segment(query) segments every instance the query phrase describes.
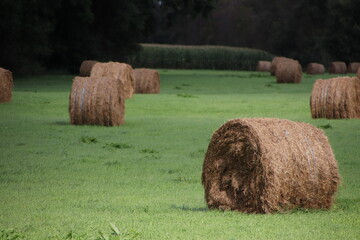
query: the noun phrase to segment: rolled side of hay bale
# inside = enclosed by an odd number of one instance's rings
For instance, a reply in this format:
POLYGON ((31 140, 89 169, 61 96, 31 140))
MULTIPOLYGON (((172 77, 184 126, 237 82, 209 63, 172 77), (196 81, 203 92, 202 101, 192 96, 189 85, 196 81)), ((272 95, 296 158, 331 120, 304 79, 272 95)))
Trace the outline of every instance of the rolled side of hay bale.
POLYGON ((300 83, 302 78, 302 68, 299 62, 295 60, 289 59, 291 60, 282 61, 277 64, 276 69, 275 75, 277 80, 277 83, 300 83))
POLYGON ((257 66, 257 71, 262 72, 270 72, 271 70, 271 62, 269 61, 258 61, 257 66))
POLYGON ((116 126, 124 123, 125 100, 119 95, 118 86, 119 83, 117 79, 109 77, 103 77, 99 78, 95 77, 75 77, 73 81, 71 92, 69 98, 69 111, 71 124, 78 125, 93 125, 112 126, 116 126))
POLYGON ((309 124, 281 119, 236 119, 228 121, 214 133, 210 142, 203 165, 202 180, 205 191, 205 198, 209 209, 234 210, 249 213, 266 213, 281 212, 296 208, 327 209, 332 206, 334 195, 336 193, 339 181, 338 167, 328 140, 323 131, 314 127, 309 124))
POLYGON ((329 73, 332 74, 343 74, 347 73, 347 67, 345 62, 337 61, 335 62, 331 62, 329 66, 329 73))
POLYGON ((113 77, 118 80, 122 82, 123 88, 123 92, 125 99, 131 98, 133 95, 135 91, 135 80, 133 68, 129 65, 124 63, 114 62, 108 62, 106 63, 96 63, 93 67, 91 71, 91 77, 113 77))
POLYGON ((10 102, 12 98, 13 84, 13 79, 12 72, 3 68, 0 67, 0 103, 6 102, 10 102))
POLYGON ((135 82, 135 93, 143 93, 156 94, 160 93, 160 76, 158 71, 150 69, 146 69, 142 68, 143 69, 136 69, 134 70, 135 82))
POLYGON ((360 118, 360 79, 355 77, 336 77, 338 78, 326 79, 327 80, 320 79, 316 80, 313 86, 312 93, 310 99, 310 106, 312 118, 326 118, 330 119, 353 118, 360 118))
POLYGON ((348 64, 347 72, 350 73, 357 73, 360 67, 360 62, 352 62, 348 64))
POLYGON ((312 75, 319 74, 323 74, 325 73, 325 69, 324 65, 317 63, 309 63, 306 68, 306 73, 312 75))
POLYGON ((81 64, 79 71, 79 76, 84 77, 89 77, 91 73, 92 68, 97 62, 98 64, 98 61, 92 60, 84 60, 81 64))
POLYGON ((271 75, 275 76, 276 71, 277 67, 277 66, 280 62, 290 60, 290 58, 282 57, 274 57, 271 63, 270 71, 271 75))

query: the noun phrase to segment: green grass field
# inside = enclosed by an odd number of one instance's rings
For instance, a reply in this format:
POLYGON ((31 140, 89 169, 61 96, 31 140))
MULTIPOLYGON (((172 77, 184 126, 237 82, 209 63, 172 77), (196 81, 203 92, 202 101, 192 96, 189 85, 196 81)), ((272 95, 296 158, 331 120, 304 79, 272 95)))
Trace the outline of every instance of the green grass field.
POLYGON ((302 84, 276 84, 275 78, 266 73, 227 71, 207 71, 161 70, 161 95, 136 95, 126 102, 125 125, 117 127, 75 126, 69 124, 68 99, 73 76, 56 75, 16 79, 12 102, 0 104, 0 239, 28 239, 32 240, 69 239, 202 239, 206 240, 257 239, 360 239, 360 119, 343 120, 310 119, 309 100, 313 83, 317 78, 330 78, 330 75, 314 76, 303 75, 302 84), (282 214, 260 215, 208 210, 204 200, 204 194, 200 179, 204 155, 213 132, 230 118, 273 117, 307 122, 323 128, 330 141, 339 165, 342 182, 333 208, 329 211, 297 210, 282 214), (110 223, 115 224, 122 234, 111 235, 110 223))

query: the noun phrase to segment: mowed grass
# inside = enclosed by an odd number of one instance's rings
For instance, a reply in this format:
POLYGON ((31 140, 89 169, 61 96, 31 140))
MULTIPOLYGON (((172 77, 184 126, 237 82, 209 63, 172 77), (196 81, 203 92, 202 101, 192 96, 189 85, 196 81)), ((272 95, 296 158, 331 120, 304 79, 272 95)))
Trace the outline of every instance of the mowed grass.
POLYGON ((275 78, 266 73, 227 71, 205 71, 161 70, 161 95, 137 95, 126 101, 125 125, 117 127, 85 126, 74 126, 69 124, 68 99, 73 76, 54 75, 20 79, 16 79, 12 102, 0 104, 0 239, 107 239, 162 239, 320 239, 360 239, 360 119, 343 120, 311 119, 309 100, 313 83, 318 78, 330 78, 330 75, 314 76, 303 75, 302 84, 276 84, 275 78), (212 133, 229 119, 252 117, 284 118, 296 121, 303 121, 323 128, 330 141, 338 162, 342 181, 334 206, 330 211, 308 210, 297 210, 282 214, 260 215, 207 210, 201 180, 202 163, 212 133), (121 230, 121 236, 111 235, 110 222, 121 230))

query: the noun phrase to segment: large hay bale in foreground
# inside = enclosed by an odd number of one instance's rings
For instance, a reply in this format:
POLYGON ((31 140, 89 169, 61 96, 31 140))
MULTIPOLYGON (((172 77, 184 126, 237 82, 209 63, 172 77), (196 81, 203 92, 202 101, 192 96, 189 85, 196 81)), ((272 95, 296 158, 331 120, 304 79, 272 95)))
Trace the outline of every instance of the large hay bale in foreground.
POLYGON ((306 73, 312 75, 319 74, 323 74, 325 73, 325 69, 324 65, 317 63, 309 63, 306 68, 306 73))
POLYGON ((331 119, 350 118, 360 118, 360 80, 355 77, 338 77, 336 78, 328 79, 324 80, 322 79, 316 80, 313 86, 310 102, 311 113, 313 118, 327 118, 331 119))
POLYGON ((118 86, 119 83, 117 79, 109 77, 103 77, 99 78, 95 77, 75 77, 73 81, 72 87, 69 99, 69 103, 70 123, 76 125, 93 125, 112 126, 116 126, 124 123, 124 110, 125 106, 123 97, 119 95, 118 86))
POLYGON ((348 64, 347 72, 350 73, 357 73, 360 67, 360 62, 352 62, 348 64))
POLYGON ((257 71, 262 72, 270 72, 271 70, 271 62, 269 61, 258 61, 257 66, 257 71))
POLYGON ((277 67, 278 64, 283 61, 292 60, 292 59, 284 57, 274 57, 271 63, 271 66, 270 71, 271 75, 275 76, 276 71, 277 67))
POLYGON ((329 73, 332 74, 346 74, 347 72, 347 67, 345 62, 341 62, 340 61, 336 62, 331 62, 329 66, 329 73))
POLYGON ((97 62, 98 64, 98 61, 92 60, 84 60, 81 64, 79 72, 79 76, 84 77, 89 77, 91 73, 92 68, 97 62))
POLYGON ((203 166, 202 180, 205 190, 205 198, 209 208, 225 210, 235 210, 247 213, 266 213, 281 212, 296 208, 327 209, 332 206, 334 195, 337 190, 339 180, 338 167, 328 140, 323 131, 305 123, 289 121, 290 120, 258 118, 260 119, 236 119, 228 121, 215 132, 208 147, 203 166))
POLYGON ((144 69, 136 69, 134 70, 135 82, 135 93, 151 93, 155 94, 160 93, 160 76, 157 70, 147 69, 142 68, 144 69))
POLYGON ((276 69, 275 75, 277 80, 277 83, 300 83, 302 78, 302 68, 299 62, 295 60, 289 59, 291 60, 282 61, 277 64, 276 69))
POLYGON ((123 86, 123 91, 125 99, 131 98, 133 96, 135 89, 134 71, 130 65, 124 63, 114 62, 108 62, 106 63, 96 63, 93 67, 91 71, 91 77, 112 77, 122 82, 123 86))
POLYGON ((12 97, 13 83, 13 79, 12 72, 3 68, 0 67, 0 103, 6 102, 10 102, 12 97))

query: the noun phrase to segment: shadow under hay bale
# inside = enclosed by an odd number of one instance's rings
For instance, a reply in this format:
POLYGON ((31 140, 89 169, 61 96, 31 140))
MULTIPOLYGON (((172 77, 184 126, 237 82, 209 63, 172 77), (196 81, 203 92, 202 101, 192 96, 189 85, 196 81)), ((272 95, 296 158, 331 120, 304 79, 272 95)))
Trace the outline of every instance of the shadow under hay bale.
POLYGON ((236 119, 228 121, 217 130, 213 135, 206 154, 203 166, 202 181, 205 191, 205 197, 208 207, 212 209, 233 210, 249 213, 266 213, 281 212, 296 208, 323 209, 328 209, 332 206, 334 195, 337 190, 339 180, 338 167, 328 140, 323 131, 309 124, 281 119, 272 119, 260 118, 258 119, 236 119))
POLYGON ((76 125, 93 125, 112 126, 116 126, 124 123, 124 113, 125 105, 123 97, 119 95, 118 86, 119 82, 115 78, 107 77, 98 78, 94 77, 75 77, 73 81, 71 92, 69 98, 69 103, 70 123, 76 125))
POLYGON ((319 74, 323 74, 325 73, 325 69, 324 65, 317 63, 310 63, 307 65, 306 72, 307 74, 312 75, 319 74))
POLYGON ((277 83, 300 83, 302 78, 302 70, 301 66, 298 61, 290 59, 285 61, 281 61, 277 64, 275 74, 277 81, 277 83))
POLYGON ((274 57, 271 63, 270 71, 271 75, 275 76, 276 70, 279 63, 283 61, 292 60, 292 59, 284 57, 274 57))
POLYGON ((96 63, 93 67, 91 71, 91 77, 112 77, 122 82, 123 86, 123 90, 124 98, 127 99, 132 97, 134 93, 135 89, 134 71, 130 65, 124 63, 114 62, 109 62, 105 63, 96 63))
POLYGON ((337 61, 339 62, 331 62, 329 66, 329 73, 332 74, 343 74, 347 73, 347 67, 345 62, 341 62, 337 61))
POLYGON ((357 73, 360 67, 360 62, 352 62, 348 64, 347 72, 350 73, 357 73))
POLYGON ((257 66, 257 71, 262 72, 270 72, 271 70, 271 62, 269 61, 258 61, 257 66))
POLYGON ((10 102, 12 98, 13 84, 13 79, 12 72, 3 68, 0 67, 0 103, 6 102, 10 102))
POLYGON ((360 80, 355 77, 339 77, 335 78, 323 80, 323 79, 316 80, 313 86, 312 92, 310 100, 310 105, 312 118, 327 118, 331 119, 350 118, 360 118, 360 80))
POLYGON ((80 68, 79 72, 79 76, 84 77, 89 77, 91 73, 92 68, 97 62, 98 64, 98 61, 90 60, 86 60, 82 62, 80 68))
POLYGON ((158 71, 150 69, 136 69, 134 70, 135 80, 135 93, 143 93, 156 94, 160 93, 160 76, 158 72, 158 71))

